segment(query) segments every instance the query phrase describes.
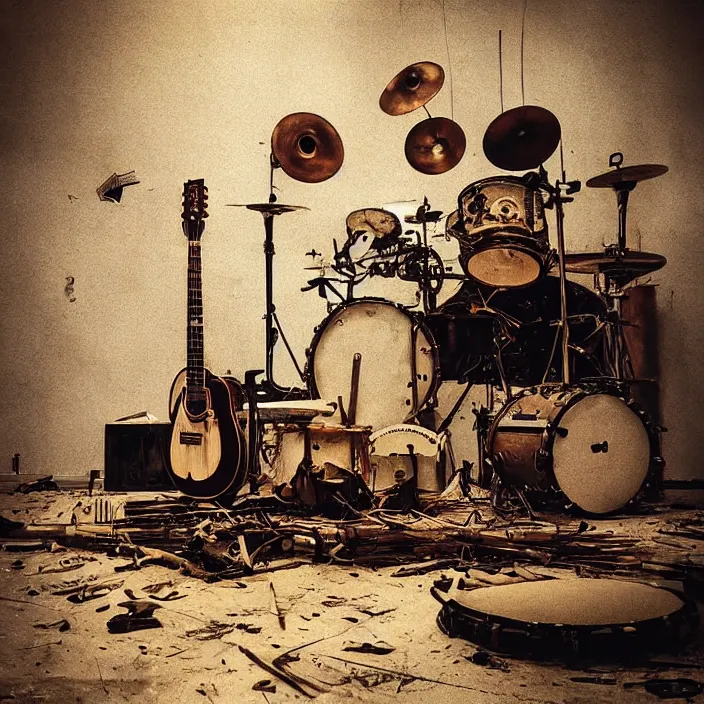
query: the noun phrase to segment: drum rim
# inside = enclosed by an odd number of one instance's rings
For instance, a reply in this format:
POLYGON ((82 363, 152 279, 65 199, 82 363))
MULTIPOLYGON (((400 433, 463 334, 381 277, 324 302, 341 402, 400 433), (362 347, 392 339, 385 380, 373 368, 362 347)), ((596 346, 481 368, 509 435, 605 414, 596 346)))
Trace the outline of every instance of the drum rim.
MULTIPOLYGON (((381 297, 368 296, 341 302, 331 311, 326 316, 316 328, 310 345, 306 350, 306 363, 304 369, 304 376, 312 399, 321 399, 315 379, 315 369, 314 356, 323 334, 333 317, 347 308, 362 303, 378 303, 393 307, 409 318, 412 323, 416 323, 425 335, 430 345, 430 351, 434 373, 427 392, 423 398, 419 400, 419 407, 416 411, 417 415, 435 395, 441 382, 438 347, 432 332, 426 324, 424 314, 419 311, 411 311, 401 304, 381 297)), ((406 423, 409 419, 407 415, 400 423, 406 423)))
MULTIPOLYGON (((615 388, 604 388, 604 384, 594 383, 594 389, 575 384, 563 389, 562 384, 547 384, 525 388, 499 410, 489 429, 486 441, 487 457, 493 460, 494 454, 492 450, 500 422, 504 419, 513 405, 526 396, 540 393, 539 388, 553 389, 569 395, 566 401, 552 418, 547 418, 547 424, 542 433, 534 433, 541 440, 539 450, 543 450, 546 454, 544 463, 535 472, 551 480, 551 490, 575 507, 584 515, 605 517, 622 510, 640 494, 650 475, 653 461, 657 455, 657 441, 651 423, 647 422, 638 408, 634 403, 627 400, 627 394, 622 390, 615 388), (549 430, 558 426, 565 413, 584 397, 595 395, 607 395, 620 399, 638 418, 645 429, 649 445, 649 460, 647 472, 637 491, 624 505, 607 512, 596 513, 586 510, 567 496, 560 486, 554 473, 553 458, 553 447, 556 435, 549 430)), ((502 471, 496 471, 501 462, 495 464, 492 460, 492 468, 504 482, 502 471)), ((508 479, 504 481, 509 486, 513 485, 508 479)))

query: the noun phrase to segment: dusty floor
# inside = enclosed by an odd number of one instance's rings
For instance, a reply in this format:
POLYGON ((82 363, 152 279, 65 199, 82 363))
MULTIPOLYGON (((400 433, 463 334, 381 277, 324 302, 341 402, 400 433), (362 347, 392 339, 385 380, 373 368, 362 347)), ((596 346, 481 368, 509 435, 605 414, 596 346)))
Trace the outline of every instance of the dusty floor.
MULTIPOLYGON (((131 701, 176 703, 227 702, 270 704, 307 699, 285 683, 278 681, 239 651, 240 644, 267 661, 294 647, 301 660, 291 667, 304 676, 308 671, 329 684, 329 691, 318 696, 316 702, 381 702, 390 701, 448 703, 550 702, 581 703, 658 701, 640 687, 622 686, 652 677, 686 677, 703 681, 704 645, 701 641, 683 660, 693 667, 657 672, 645 669, 633 671, 606 666, 577 671, 560 666, 509 660, 505 669, 490 669, 467 660, 477 650, 471 643, 443 636, 434 621, 440 607, 428 590, 441 573, 401 578, 390 576, 394 568, 378 570, 314 565, 210 585, 163 567, 149 566, 138 571, 114 572, 126 559, 69 550, 65 552, 1 552, 0 631, 0 702, 114 702, 131 701), (176 591, 185 598, 161 602, 155 613, 163 628, 110 635, 105 624, 113 616, 126 610, 116 605, 129 600, 125 590, 146 598, 145 586, 166 582, 160 593, 176 591), (80 579, 91 584, 122 582, 118 588, 95 600, 74 604, 64 596, 49 593, 80 579), (386 642, 396 650, 383 656, 342 650, 350 642, 386 642), (88 560, 77 569, 63 573, 49 572, 60 560, 79 554, 88 560), (270 608, 270 582, 274 585, 280 610, 285 614, 285 629, 270 608), (610 684, 579 683, 570 678, 602 675, 610 684), (252 690, 261 680, 270 680, 276 691, 252 690), (222 624, 219 637, 208 640, 214 623, 222 624), (64 618, 71 627, 57 625, 64 618)), ((0 515, 23 521, 66 522, 73 506, 86 495, 80 491, 23 496, 0 494, 0 515)))

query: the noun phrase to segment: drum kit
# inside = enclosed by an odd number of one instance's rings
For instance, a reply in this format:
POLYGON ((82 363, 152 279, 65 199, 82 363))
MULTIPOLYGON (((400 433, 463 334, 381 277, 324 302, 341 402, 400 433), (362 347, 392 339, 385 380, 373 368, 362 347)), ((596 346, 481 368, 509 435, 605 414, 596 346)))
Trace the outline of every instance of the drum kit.
MULTIPOLYGON (((595 516, 619 510, 639 495, 645 485, 656 484, 663 464, 659 454, 659 427, 633 404, 628 381, 633 376, 624 339, 620 304, 632 282, 666 265, 663 256, 629 249, 625 238, 628 196, 639 182, 665 174, 667 167, 651 164, 624 167, 621 153, 610 155, 610 170, 585 182, 588 188, 613 188, 618 200, 618 242, 594 253, 568 253, 564 246, 564 207, 582 185, 562 177, 551 184, 543 165, 562 142, 558 118, 542 107, 526 105, 501 113, 487 128, 483 142, 484 155, 499 169, 527 174, 493 176, 470 183, 457 195, 457 209, 447 214, 431 209, 427 199, 403 219, 383 208, 363 207, 346 217, 346 240, 340 248, 334 240, 333 276, 322 273, 301 290, 315 290, 328 301, 328 315, 315 330, 304 371, 296 365, 306 389, 286 388, 274 382, 274 346, 280 336, 296 363, 279 323, 273 299, 274 219, 301 207, 278 203, 272 184, 277 167, 296 180, 315 184, 333 176, 341 167, 345 151, 336 129, 319 115, 297 112, 282 119, 273 131, 269 202, 241 206, 262 213, 265 227, 266 293, 266 362, 263 380, 255 385, 249 373, 249 402, 261 422, 278 423, 289 408, 298 431, 316 415, 300 420, 307 399, 322 399, 337 405, 339 430, 367 429, 350 436, 348 470, 360 470, 371 491, 387 491, 410 481, 419 490, 442 491, 448 482, 444 467, 451 417, 434 422, 439 383, 449 381, 477 385, 495 388, 502 403, 475 413, 480 453, 479 482, 503 500, 514 496, 525 505, 570 506, 595 516), (417 306, 411 307, 383 298, 354 296, 356 286, 375 275, 417 283, 417 306), (444 238, 457 242, 460 271, 450 270, 429 240, 440 227, 444 238), (594 275, 595 291, 566 278, 568 273, 594 275), (557 248, 552 247, 545 211, 555 210, 557 248), (437 295, 450 280, 460 289, 439 306, 437 295)), ((425 61, 406 67, 385 87, 378 104, 392 117, 423 108, 429 116, 410 129, 404 149, 409 165, 426 175, 445 173, 461 162, 467 141, 460 125, 444 117, 431 117, 426 105, 443 86, 444 71, 439 65, 425 61)), ((308 439, 304 454, 320 464, 325 460, 325 449, 308 439)), ((296 467, 280 470, 279 478, 289 479, 296 467)))

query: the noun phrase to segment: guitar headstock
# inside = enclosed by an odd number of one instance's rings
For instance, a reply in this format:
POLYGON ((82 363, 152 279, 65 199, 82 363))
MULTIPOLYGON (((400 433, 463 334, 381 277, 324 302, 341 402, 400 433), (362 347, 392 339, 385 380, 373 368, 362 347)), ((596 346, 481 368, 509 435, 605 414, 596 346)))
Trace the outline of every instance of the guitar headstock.
POLYGON ((204 179, 188 180, 184 185, 183 198, 183 210, 182 214, 183 224, 183 230, 189 241, 199 241, 205 226, 204 218, 208 217, 207 208, 207 189, 204 184, 204 179))

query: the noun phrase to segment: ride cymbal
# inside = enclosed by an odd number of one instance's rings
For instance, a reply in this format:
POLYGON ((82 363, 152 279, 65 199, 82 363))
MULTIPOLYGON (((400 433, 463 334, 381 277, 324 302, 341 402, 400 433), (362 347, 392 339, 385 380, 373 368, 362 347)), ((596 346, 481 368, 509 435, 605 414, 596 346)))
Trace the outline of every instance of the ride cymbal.
POLYGON ((388 114, 395 116, 405 114, 425 105, 438 93, 444 82, 444 69, 439 65, 432 62, 419 62, 406 67, 394 77, 384 90, 379 100, 379 104, 382 110, 388 114))
POLYGON ((340 169, 344 159, 344 150, 341 138, 333 126, 323 118, 315 114, 299 112, 290 114, 279 121, 273 131, 271 143, 274 157, 285 173, 296 180, 308 183, 319 183, 331 177, 340 169))
POLYGON ((565 253, 565 268, 567 272, 583 274, 606 274, 621 286, 623 286, 636 278, 658 270, 665 266, 667 259, 663 256, 658 254, 639 251, 626 250, 622 252, 605 250, 601 252, 589 253, 565 253))
POLYGON ((553 113, 539 106, 521 106, 502 113, 491 122, 485 133, 483 141, 483 150, 489 161, 499 168, 510 171, 521 171, 536 168, 546 161, 554 152, 558 145, 561 137, 561 128, 559 122, 553 113))
POLYGON ((354 211, 347 216, 346 223, 347 234, 351 236, 356 232, 362 231, 369 232, 379 237, 392 236, 396 237, 401 235, 402 231, 402 227, 398 218, 394 213, 378 208, 367 208, 354 211))
POLYGON ((455 122, 447 118, 438 117, 426 119, 418 123, 410 130, 405 143, 405 155, 411 166, 422 173, 434 175, 445 173, 456 166, 463 157, 466 146, 466 139, 462 128, 455 122))
POLYGON ((667 166, 655 164, 644 164, 642 165, 635 165, 622 168, 617 168, 611 171, 603 173, 590 179, 586 183, 586 187, 599 188, 612 187, 618 190, 620 184, 627 183, 636 183, 663 175, 669 170, 667 166))

